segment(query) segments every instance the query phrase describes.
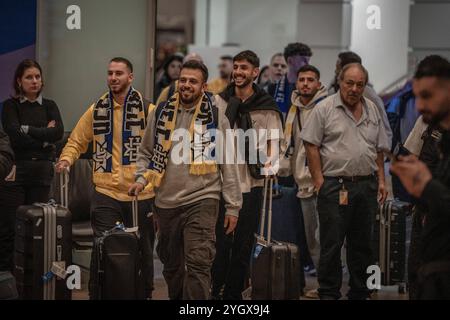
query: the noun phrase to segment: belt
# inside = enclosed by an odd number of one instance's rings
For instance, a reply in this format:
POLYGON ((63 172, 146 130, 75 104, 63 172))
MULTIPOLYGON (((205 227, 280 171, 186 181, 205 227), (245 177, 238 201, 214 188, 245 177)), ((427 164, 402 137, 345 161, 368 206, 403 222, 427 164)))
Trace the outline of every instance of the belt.
POLYGON ((326 177, 324 178, 336 179, 340 181, 341 184, 344 181, 354 182, 365 181, 370 180, 375 178, 375 174, 370 174, 372 175, 358 176, 344 176, 330 177, 326 177))

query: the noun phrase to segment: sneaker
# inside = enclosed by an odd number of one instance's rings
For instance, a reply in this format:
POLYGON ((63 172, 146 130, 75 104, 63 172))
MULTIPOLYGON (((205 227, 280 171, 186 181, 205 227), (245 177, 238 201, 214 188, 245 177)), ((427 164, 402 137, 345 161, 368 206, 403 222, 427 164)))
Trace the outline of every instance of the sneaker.
POLYGON ((319 297, 318 290, 316 289, 312 289, 314 290, 310 290, 306 292, 305 297, 311 299, 319 299, 319 297))
POLYGON ((305 266, 304 269, 305 274, 312 275, 310 276, 315 276, 317 274, 316 270, 313 265, 307 265, 309 266, 305 266))

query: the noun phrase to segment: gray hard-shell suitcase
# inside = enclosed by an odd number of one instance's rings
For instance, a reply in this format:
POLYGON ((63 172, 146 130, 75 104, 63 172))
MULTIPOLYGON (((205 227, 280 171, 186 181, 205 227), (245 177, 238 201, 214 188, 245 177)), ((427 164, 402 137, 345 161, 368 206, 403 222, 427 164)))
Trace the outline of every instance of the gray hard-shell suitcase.
MULTIPOLYGON (((16 214, 15 251, 15 275, 20 299, 33 300, 71 300, 71 293, 66 284, 66 280, 51 272, 55 270, 65 270, 71 264, 72 256, 72 237, 71 214, 66 206, 58 205, 52 201, 48 203, 38 203, 31 205, 19 207, 16 214)), ((61 192, 67 197, 67 181, 63 181, 61 192)), ((68 179, 67 174, 62 174, 61 179, 68 179)), ((62 200, 63 205, 67 205, 67 200, 62 200)))

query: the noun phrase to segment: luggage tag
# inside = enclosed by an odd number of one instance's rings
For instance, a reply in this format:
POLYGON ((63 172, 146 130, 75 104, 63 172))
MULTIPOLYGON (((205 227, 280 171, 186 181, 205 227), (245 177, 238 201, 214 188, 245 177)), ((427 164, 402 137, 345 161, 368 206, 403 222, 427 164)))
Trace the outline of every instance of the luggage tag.
POLYGON ((51 272, 59 278, 61 279, 65 279, 67 277, 66 266, 65 261, 58 261, 52 263, 51 272))
POLYGON ((348 205, 348 192, 345 188, 345 186, 346 185, 342 184, 342 188, 339 193, 339 205, 348 205))
POLYGON ((11 171, 5 179, 5 181, 14 182, 16 179, 16 165, 14 165, 11 171))

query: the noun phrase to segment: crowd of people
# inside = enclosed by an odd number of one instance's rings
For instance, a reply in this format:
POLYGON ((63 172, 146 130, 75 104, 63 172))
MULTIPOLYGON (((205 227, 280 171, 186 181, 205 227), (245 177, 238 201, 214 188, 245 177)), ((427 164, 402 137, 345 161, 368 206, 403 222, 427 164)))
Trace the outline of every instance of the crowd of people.
MULTIPOLYGON (((299 215, 303 216, 304 226, 291 226, 304 234, 312 265, 317 269, 317 294, 320 299, 341 299, 342 271, 342 248, 345 243, 349 280, 348 299, 369 299, 372 293, 367 286, 367 267, 376 262, 372 247, 373 217, 388 195, 384 169, 385 151, 392 148, 392 132, 383 103, 369 83, 369 74, 356 52, 342 52, 337 58, 335 76, 328 87, 323 84, 320 70, 309 63, 313 54, 308 44, 290 43, 282 53, 274 54, 267 68, 262 68, 256 52, 248 50, 219 59, 220 77, 210 81, 208 69, 198 54, 173 55, 164 66, 164 75, 158 83, 154 103, 147 101, 133 85, 133 64, 123 57, 110 59, 107 70, 107 91, 88 108, 73 130, 58 159, 55 153, 55 143, 63 138, 64 128, 58 106, 54 101, 43 98, 43 72, 37 61, 25 60, 18 66, 14 79, 15 96, 4 102, 0 135, 0 271, 13 271, 15 211, 22 205, 48 201, 50 185, 56 172, 67 170, 93 142, 93 179, 96 189, 91 205, 91 219, 95 238, 114 227, 118 220, 131 225, 133 197, 138 196, 144 274, 147 297, 151 298, 153 287, 153 251, 156 225, 158 241, 156 251, 161 261, 170 299, 214 299, 239 300, 248 286, 251 258, 261 210, 265 177, 277 174, 280 184, 295 187, 299 215), (216 155, 235 142, 235 136, 227 137, 221 145, 207 132, 255 132, 258 143, 245 142, 244 161, 217 161, 216 155), (180 155, 180 145, 187 144, 188 153, 180 155), (253 154, 258 154, 256 162, 251 160, 253 154), (195 155, 200 150, 200 161, 195 155)), ((448 139, 450 127, 450 62, 433 54, 418 64, 413 83, 417 109, 422 115, 410 139, 414 145, 428 137, 436 137, 433 130, 439 131, 441 138, 432 140, 433 161, 421 156, 429 143, 409 152, 413 155, 399 157, 390 168, 418 203, 415 215, 414 279, 416 286, 412 299, 450 298, 450 188, 449 169, 450 150, 448 139)), ((239 157, 238 151, 232 149, 232 160, 239 157)))

